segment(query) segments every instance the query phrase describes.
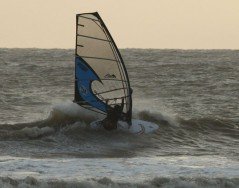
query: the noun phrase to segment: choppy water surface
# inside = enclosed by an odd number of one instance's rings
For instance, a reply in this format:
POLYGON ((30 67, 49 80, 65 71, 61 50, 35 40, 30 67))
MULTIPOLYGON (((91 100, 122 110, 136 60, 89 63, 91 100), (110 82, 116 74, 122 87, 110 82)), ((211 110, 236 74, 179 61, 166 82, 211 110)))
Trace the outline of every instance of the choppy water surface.
POLYGON ((0 174, 0 187, 239 187, 239 83, 239 51, 227 50, 153 50, 125 49, 121 51, 126 64, 133 89, 133 106, 134 118, 141 119, 157 123, 161 128, 155 133, 150 135, 134 135, 118 131, 109 132, 102 130, 98 131, 89 129, 88 124, 99 116, 72 103, 74 87, 74 50, 14 49, 0 49, 0 174))

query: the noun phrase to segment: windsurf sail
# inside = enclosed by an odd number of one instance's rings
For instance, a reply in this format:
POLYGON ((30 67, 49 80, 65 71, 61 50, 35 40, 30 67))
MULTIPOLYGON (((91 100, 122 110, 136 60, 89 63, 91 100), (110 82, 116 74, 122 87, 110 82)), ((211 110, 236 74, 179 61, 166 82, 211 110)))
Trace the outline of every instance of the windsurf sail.
POLYGON ((112 108, 116 105, 121 105, 123 100, 124 104, 122 115, 122 119, 130 123, 132 116, 132 100, 130 84, 126 68, 123 59, 112 37, 103 21, 98 13, 92 13, 76 14, 76 36, 75 59, 75 93, 74 102, 88 109, 101 113, 106 114, 108 109, 112 108))

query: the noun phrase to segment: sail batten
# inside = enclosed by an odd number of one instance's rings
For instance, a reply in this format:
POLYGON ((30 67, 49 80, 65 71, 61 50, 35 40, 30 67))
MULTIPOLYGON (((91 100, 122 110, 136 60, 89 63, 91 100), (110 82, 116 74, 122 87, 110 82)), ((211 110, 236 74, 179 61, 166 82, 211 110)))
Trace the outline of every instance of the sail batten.
POLYGON ((74 101, 78 104, 88 108, 94 111, 97 111, 104 114, 107 113, 107 109, 113 107, 117 104, 125 103, 122 114, 124 119, 129 122, 131 121, 132 111, 132 103, 130 83, 128 76, 122 57, 110 33, 98 13, 86 13, 82 14, 77 14, 76 19, 76 38, 75 61, 75 97, 74 101))
POLYGON ((105 60, 118 62, 118 61, 114 59, 110 59, 97 57, 83 56, 81 56, 82 58, 87 59, 87 58, 96 59, 105 60))
POLYGON ((103 41, 108 42, 112 42, 109 40, 103 39, 89 36, 77 34, 77 36, 79 36, 89 38, 103 41))

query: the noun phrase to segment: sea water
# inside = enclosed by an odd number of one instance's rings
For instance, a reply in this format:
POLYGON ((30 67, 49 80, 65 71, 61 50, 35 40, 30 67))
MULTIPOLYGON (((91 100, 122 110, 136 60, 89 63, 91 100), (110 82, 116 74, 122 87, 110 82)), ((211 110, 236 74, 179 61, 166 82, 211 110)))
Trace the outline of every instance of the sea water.
POLYGON ((134 135, 119 131, 91 130, 88 123, 102 117, 97 114, 82 108, 72 102, 74 95, 74 50, 52 49, 0 49, 0 187, 8 188, 23 187, 52 187, 56 188, 63 187, 161 187, 165 188, 188 187, 228 187, 232 188, 239 187, 239 74, 239 50, 177 50, 125 49, 121 50, 126 65, 133 90, 133 117, 158 124, 160 129, 153 134, 145 135, 134 135))

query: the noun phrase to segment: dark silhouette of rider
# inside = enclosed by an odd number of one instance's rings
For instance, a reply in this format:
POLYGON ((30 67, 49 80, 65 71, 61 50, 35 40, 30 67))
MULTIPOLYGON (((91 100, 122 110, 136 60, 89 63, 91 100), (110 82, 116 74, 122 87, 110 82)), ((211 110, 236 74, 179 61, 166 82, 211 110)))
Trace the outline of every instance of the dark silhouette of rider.
MULTIPOLYGON (((117 124, 118 120, 122 117, 121 116, 123 109, 124 104, 124 100, 122 97, 122 101, 121 105, 116 105, 113 107, 111 107, 107 105, 108 107, 107 112, 107 116, 102 122, 103 126, 105 129, 110 131, 111 130, 117 129, 117 124)), ((105 102, 108 104, 108 101, 105 102)))

